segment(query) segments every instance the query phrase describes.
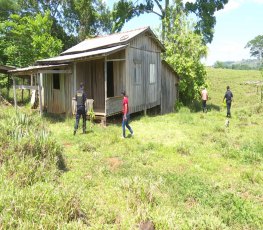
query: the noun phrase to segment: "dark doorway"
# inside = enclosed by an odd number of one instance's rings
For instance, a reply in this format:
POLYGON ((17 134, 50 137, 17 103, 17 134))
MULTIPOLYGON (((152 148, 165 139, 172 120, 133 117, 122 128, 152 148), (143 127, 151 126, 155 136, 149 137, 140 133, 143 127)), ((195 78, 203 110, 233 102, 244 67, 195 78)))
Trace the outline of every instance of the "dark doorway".
POLYGON ((113 70, 113 62, 107 62, 107 97, 114 97, 114 85, 113 70))
POLYGON ((53 73, 53 89, 58 89, 59 91, 60 87, 60 81, 59 74, 55 73, 54 75, 53 73))

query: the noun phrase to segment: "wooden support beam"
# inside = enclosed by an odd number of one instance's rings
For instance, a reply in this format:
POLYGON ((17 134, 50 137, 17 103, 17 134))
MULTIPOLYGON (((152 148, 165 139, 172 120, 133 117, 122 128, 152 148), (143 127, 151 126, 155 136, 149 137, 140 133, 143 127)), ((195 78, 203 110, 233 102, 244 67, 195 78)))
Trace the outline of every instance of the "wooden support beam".
POLYGON ((14 75, 12 78, 13 78, 13 84, 14 98, 14 103, 16 111, 17 111, 17 105, 16 92, 16 83, 14 75))
POLYGON ((42 104, 42 73, 38 74, 38 89, 39 99, 39 103, 40 115, 41 117, 43 113, 42 104))
POLYGON ((104 66, 104 70, 105 82, 105 98, 104 102, 105 108, 105 115, 107 110, 107 107, 106 109, 107 103, 106 104, 107 94, 107 56, 105 56, 104 66))
POLYGON ((107 62, 111 62, 120 61, 126 61, 126 59, 108 59, 107 62))
POLYGON ((76 66, 76 62, 74 62, 73 71, 73 95, 75 95, 77 88, 76 89, 77 81, 76 83, 77 79, 77 73, 76 66))
POLYGON ((37 90, 38 88, 38 86, 34 86, 24 85, 16 85, 15 88, 18 89, 25 90, 23 89, 37 90))
POLYGON ((73 72, 70 70, 38 70, 38 73, 52 74, 56 74, 56 73, 60 74, 64 73, 68 74, 67 73, 71 74, 73 72))

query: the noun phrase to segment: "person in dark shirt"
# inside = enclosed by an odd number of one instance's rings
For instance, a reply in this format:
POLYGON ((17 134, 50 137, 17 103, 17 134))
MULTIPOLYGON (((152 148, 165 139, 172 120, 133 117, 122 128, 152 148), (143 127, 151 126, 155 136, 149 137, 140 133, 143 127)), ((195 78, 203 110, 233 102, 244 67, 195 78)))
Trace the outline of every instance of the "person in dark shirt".
POLYGON ((231 112, 230 112, 232 100, 233 99, 233 95, 231 91, 230 92, 230 88, 231 87, 227 86, 227 90, 224 96, 223 101, 224 103, 224 99, 226 100, 227 112, 227 116, 225 117, 231 117, 231 112))
POLYGON ((86 93, 84 91, 84 84, 82 83, 81 82, 80 87, 76 92, 75 99, 77 103, 76 108, 77 106, 76 115, 76 120, 74 128, 74 135, 75 135, 78 128, 79 122, 79 121, 82 115, 83 121, 83 133, 86 133, 86 111, 85 104, 87 97, 86 93))

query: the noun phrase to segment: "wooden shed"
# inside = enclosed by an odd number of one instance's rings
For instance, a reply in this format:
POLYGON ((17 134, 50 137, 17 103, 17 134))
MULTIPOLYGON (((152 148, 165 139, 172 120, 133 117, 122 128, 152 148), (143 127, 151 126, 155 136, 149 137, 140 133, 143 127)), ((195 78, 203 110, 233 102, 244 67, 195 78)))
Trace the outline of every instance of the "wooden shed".
MULTIPOLYGON (((176 98, 177 86, 175 81, 176 75, 167 64, 162 64, 161 57, 161 53, 165 51, 164 47, 149 27, 138 29, 95 38, 91 39, 87 39, 73 47, 65 51, 59 56, 37 61, 37 67, 33 68, 35 74, 39 76, 38 84, 40 84, 43 96, 42 105, 47 112, 72 114, 73 108, 72 100, 81 82, 83 82, 89 99, 94 100, 93 107, 95 114, 100 116, 107 117, 121 112, 122 106, 122 98, 120 95, 121 90, 125 89, 129 97, 129 109, 131 113, 146 110, 156 106, 161 106, 163 112, 172 112, 176 98), (170 96, 175 98, 170 100, 170 96), (162 107, 160 102, 164 102, 162 107), (48 69, 43 66, 48 66, 48 69)), ((11 71, 14 74, 22 73, 23 69, 11 71)))

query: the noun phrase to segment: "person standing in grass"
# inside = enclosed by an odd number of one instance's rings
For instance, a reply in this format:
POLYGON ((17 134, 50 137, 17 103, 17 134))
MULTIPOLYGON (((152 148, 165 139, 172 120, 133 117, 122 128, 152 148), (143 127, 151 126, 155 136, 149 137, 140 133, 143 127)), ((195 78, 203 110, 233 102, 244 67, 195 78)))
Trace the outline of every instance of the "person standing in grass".
POLYGON ((227 90, 224 96, 223 101, 223 103, 225 99, 226 100, 227 112, 227 116, 225 117, 231 117, 231 112, 230 112, 232 100, 233 100, 233 95, 231 91, 230 92, 230 88, 231 87, 227 86, 227 90))
POLYGON ((206 105, 208 98, 208 93, 205 87, 203 87, 203 89, 201 93, 202 100, 202 104, 203 112, 207 112, 207 103, 206 105))
POLYGON ((87 97, 86 93, 84 91, 84 84, 82 83, 80 83, 80 88, 77 90, 75 98, 77 102, 76 120, 74 128, 74 135, 75 135, 78 128, 79 122, 79 121, 82 115, 83 121, 83 133, 86 133, 86 111, 85 104, 87 97))
POLYGON ((122 90, 121 93, 122 97, 123 95, 122 107, 122 111, 123 115, 122 120, 122 129, 123 133, 122 138, 126 138, 125 131, 126 127, 127 127, 133 137, 134 133, 132 129, 129 124, 130 116, 129 112, 128 97, 126 94, 125 90, 122 90))

